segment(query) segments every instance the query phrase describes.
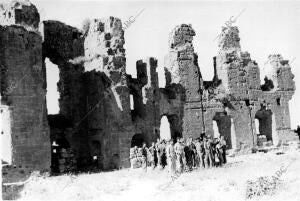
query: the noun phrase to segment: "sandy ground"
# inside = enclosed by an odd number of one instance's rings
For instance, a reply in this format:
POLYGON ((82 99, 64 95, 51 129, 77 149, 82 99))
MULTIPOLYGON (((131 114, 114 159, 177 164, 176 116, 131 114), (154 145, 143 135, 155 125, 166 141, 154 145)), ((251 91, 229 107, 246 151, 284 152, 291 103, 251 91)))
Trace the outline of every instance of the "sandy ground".
POLYGON ((166 170, 150 169, 146 172, 141 169, 132 170, 128 169, 117 171, 93 174, 83 174, 75 176, 67 175, 52 177, 32 177, 23 190, 20 200, 73 200, 124 201, 128 200, 133 201, 137 200, 142 201, 198 201, 235 201, 246 200, 246 188, 247 180, 253 180, 261 176, 271 176, 283 166, 289 166, 286 172, 281 175, 282 183, 276 191, 274 195, 262 196, 250 200, 271 201, 300 201, 300 193, 299 189, 300 183, 300 152, 295 150, 290 150, 280 154, 276 151, 265 153, 259 153, 234 157, 228 159, 228 164, 222 168, 200 169, 188 173, 184 173, 174 180, 170 176, 166 170))

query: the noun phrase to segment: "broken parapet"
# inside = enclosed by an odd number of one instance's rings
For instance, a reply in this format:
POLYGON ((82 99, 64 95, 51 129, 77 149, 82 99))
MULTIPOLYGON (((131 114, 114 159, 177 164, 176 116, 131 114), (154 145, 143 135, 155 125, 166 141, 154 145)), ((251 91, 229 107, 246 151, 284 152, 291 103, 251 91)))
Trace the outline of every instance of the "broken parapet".
POLYGON ((83 35, 81 31, 74 27, 70 26, 58 21, 49 20, 47 21, 43 21, 43 32, 44 36, 43 47, 43 52, 44 56, 49 58, 52 62, 58 65, 65 63, 69 63, 69 61, 80 56, 84 56, 84 40, 83 35))
POLYGON ((43 59, 48 58, 51 62, 57 66, 60 72, 59 75, 60 76, 59 81, 57 85, 60 96, 59 101, 60 114, 64 115, 64 117, 71 121, 74 125, 78 123, 83 117, 86 113, 84 91, 84 84, 82 80, 82 75, 84 71, 84 67, 80 64, 74 64, 69 61, 72 59, 84 55, 84 46, 83 44, 84 40, 82 36, 83 35, 78 29, 57 21, 43 21, 43 30, 44 34, 43 49, 43 59))
POLYGON ((248 91, 252 89, 260 90, 260 75, 259 68, 256 62, 252 60, 249 53, 241 51, 239 33, 238 28, 234 26, 230 26, 228 27, 223 27, 222 32, 219 39, 219 52, 217 58, 217 74, 218 78, 222 80, 222 84, 224 87, 227 93, 231 93, 235 94, 237 99, 245 99, 248 95, 248 91))
MULTIPOLYGON (((95 58, 95 55, 99 55, 99 57, 90 61, 85 63, 85 71, 97 70, 105 72, 109 77, 109 72, 112 70, 121 72, 125 67, 125 49, 123 48, 124 42, 124 32, 122 28, 122 24, 120 19, 112 17, 107 18, 91 20, 88 31, 87 31, 84 44, 85 48, 85 58, 95 58), (116 63, 118 59, 119 63, 116 63)), ((112 82, 119 82, 119 80, 114 78, 112 82)))
POLYGON ((237 27, 233 26, 225 26, 227 27, 222 27, 222 31, 220 35, 218 44, 219 50, 225 51, 228 52, 234 52, 232 51, 240 52, 241 48, 240 46, 240 42, 239 31, 237 27))
POLYGON ((235 138, 236 149, 240 150, 244 149, 243 146, 250 148, 256 146, 257 138, 254 119, 259 119, 257 114, 262 111, 267 111, 263 119, 270 119, 269 123, 265 122, 260 122, 259 126, 266 124, 264 128, 260 127, 262 136, 268 133, 268 138, 273 140, 274 145, 278 144, 282 141, 288 139, 293 139, 290 134, 290 123, 288 102, 291 98, 295 89, 295 85, 293 79, 293 75, 287 61, 283 60, 281 56, 272 54, 269 58, 269 68, 266 74, 267 76, 265 80, 269 83, 260 86, 260 73, 258 65, 254 60, 252 60, 249 53, 241 51, 239 33, 237 27, 231 26, 223 28, 221 36, 219 40, 219 52, 217 56, 217 72, 218 78, 222 80, 222 85, 225 90, 226 96, 232 108, 228 110, 235 126, 235 138), (268 109, 263 108, 267 105, 268 109))
POLYGON ((162 116, 166 116, 170 124, 171 137, 199 137, 202 132, 212 136, 216 133, 225 136, 229 146, 237 150, 250 150, 256 146, 255 118, 273 120, 262 124, 268 124, 261 133, 276 142, 285 139, 289 139, 290 126, 288 102, 291 98, 295 89, 292 75, 286 61, 274 57, 272 64, 277 65, 275 77, 278 83, 275 91, 261 90, 258 66, 248 52, 242 52, 237 27, 227 27, 222 30, 218 54, 214 62, 215 75, 212 81, 203 81, 201 75, 192 43, 195 33, 191 25, 183 24, 175 28, 170 36, 169 53, 166 58, 165 72, 166 76, 166 88, 158 88, 157 60, 153 58, 137 61, 137 79, 126 74, 126 62, 124 44, 124 33, 120 19, 112 17, 92 20, 87 25, 84 32, 57 21, 44 21, 44 43, 39 34, 28 30, 28 26, 36 27, 30 22, 37 21, 33 16, 32 20, 24 18, 19 25, 7 26, 0 26, 0 50, 1 78, 1 103, 6 105, 2 108, 11 124, 5 131, 12 133, 13 163, 18 165, 24 162, 25 166, 35 165, 34 169, 46 169, 50 163, 49 156, 50 145, 47 127, 45 97, 46 90, 45 67, 45 57, 59 67, 60 79, 58 83, 60 114, 71 123, 63 132, 71 147, 76 151, 78 167, 87 167, 90 159, 96 156, 104 170, 129 166, 129 148, 136 143, 136 139, 143 140, 149 144, 159 137, 162 116), (15 79, 22 80, 19 87, 13 90, 6 90, 15 79), (130 110, 130 94, 134 100, 134 111, 130 110), (23 79, 25 68, 30 73, 23 79), (23 27, 26 21, 29 24, 23 27))
POLYGON ((17 1, 11 1, 5 4, 0 4, 0 23, 2 26, 17 25, 21 26, 28 30, 29 31, 38 31, 39 24, 40 20, 40 16, 36 7, 31 3, 27 0, 19 0, 17 1))
POLYGON ((158 75, 156 71, 157 65, 157 60, 151 57, 146 59, 137 61, 137 66, 136 64, 137 72, 137 92, 138 96, 134 96, 134 109, 135 113, 140 115, 140 119, 138 118, 134 123, 140 128, 138 128, 141 132, 144 138, 148 142, 155 141, 158 136, 156 136, 155 129, 160 129, 156 126, 160 124, 159 104, 160 96, 159 92, 159 88, 158 75), (143 122, 147 122, 146 124, 143 122))
POLYGON ((0 5, 1 9, 4 9, 1 20, 0 31, 0 45, 1 87, 1 104, 6 106, 1 108, 1 117, 4 112, 10 117, 0 124, 9 125, 9 120, 11 128, 2 133, 3 137, 11 136, 11 140, 5 147, 12 147, 9 151, 11 152, 13 169, 22 172, 23 176, 34 170, 39 170, 46 171, 50 169, 50 155, 51 151, 50 146, 50 136, 47 119, 46 96, 46 69, 43 65, 42 50, 42 36, 37 32, 31 30, 38 30, 39 16, 35 6, 25 1, 19 2, 14 2, 7 7, 0 5))
POLYGON ((120 19, 112 17, 105 19, 95 19, 90 22, 89 29, 85 38, 84 45, 86 62, 84 63, 85 71, 90 71, 94 70, 104 72, 107 76, 112 82, 112 90, 116 99, 119 108, 123 111, 123 106, 122 99, 126 100, 121 97, 119 93, 123 91, 120 87, 126 85, 126 66, 125 49, 123 48, 124 42, 124 32, 122 28, 122 24, 120 19))
POLYGON ((168 120, 172 123, 176 122, 176 125, 172 125, 171 134, 175 137, 182 135, 184 137, 189 137, 199 135, 198 127, 191 128, 191 124, 196 121, 199 126, 198 117, 195 121, 194 115, 197 111, 188 107, 189 103, 195 102, 199 103, 202 101, 201 92, 201 88, 202 78, 198 64, 198 55, 194 52, 193 41, 193 37, 195 36, 195 32, 191 25, 183 24, 174 28, 170 35, 169 42, 169 52, 165 59, 165 68, 166 86, 165 90, 161 90, 162 98, 161 111, 167 114, 168 120), (168 103, 163 101, 167 98, 168 103), (173 111, 177 111, 174 115, 173 111))
MULTIPOLYGON (((123 47, 125 42, 124 37, 124 32, 120 19, 113 17, 98 19, 91 20, 84 37, 84 66, 86 74, 90 84, 94 83, 96 88, 93 92, 88 94, 89 101, 98 103, 99 107, 89 113, 89 123, 88 128, 90 133, 95 133, 93 137, 88 140, 97 140, 100 142, 102 149, 107 151, 103 151, 104 169, 110 169, 116 167, 124 167, 129 165, 128 160, 121 160, 129 157, 130 140, 133 134, 131 118, 130 99, 130 92, 127 81, 125 49, 123 47), (100 127, 91 127, 104 120, 100 127), (107 94, 103 96, 102 84, 107 94), (110 137, 105 138, 104 135, 109 135, 110 137), (101 74, 98 79, 96 74, 101 74), (98 85, 102 87, 97 89, 98 85), (95 82, 91 82, 94 78, 95 82)), ((92 109, 94 104, 88 103, 92 109)), ((92 91, 88 89, 87 91, 92 91)))
POLYGON ((200 80, 201 76, 197 61, 198 56, 194 52, 194 48, 192 43, 193 37, 195 33, 191 25, 181 24, 183 25, 178 26, 171 32, 169 42, 169 46, 170 50, 168 55, 165 58, 165 66, 171 76, 171 80, 169 77, 167 80, 167 84, 179 84, 185 89, 186 101, 199 100, 199 96, 200 80))
POLYGON ((137 74, 138 80, 140 80, 143 85, 142 90, 143 103, 146 104, 147 104, 148 101, 153 101, 153 96, 154 90, 159 88, 158 77, 158 75, 156 71, 157 65, 157 60, 154 58, 146 58, 148 59, 138 61, 137 64, 137 74))
POLYGON ((294 76, 291 71, 291 67, 289 66, 289 62, 288 60, 284 60, 281 55, 275 54, 271 55, 269 55, 267 64, 265 68, 265 74, 268 79, 272 80, 273 84, 273 90, 286 91, 294 91, 295 89, 295 83, 293 80, 294 76))

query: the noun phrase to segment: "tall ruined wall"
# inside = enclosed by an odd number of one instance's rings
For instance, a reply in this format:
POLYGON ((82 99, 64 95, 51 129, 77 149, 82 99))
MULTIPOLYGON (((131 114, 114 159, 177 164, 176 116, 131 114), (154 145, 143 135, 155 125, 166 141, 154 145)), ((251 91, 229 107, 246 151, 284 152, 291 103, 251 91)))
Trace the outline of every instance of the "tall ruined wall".
POLYGON ((86 85, 87 97, 88 101, 87 106, 91 111, 88 116, 88 135, 89 142, 96 141, 100 142, 101 146, 101 152, 103 156, 103 168, 109 169, 129 166, 129 150, 132 137, 134 133, 131 119, 130 98, 130 91, 128 87, 126 73, 126 65, 125 50, 123 46, 125 42, 124 37, 124 33, 120 19, 112 17, 92 20, 86 33, 84 44, 84 61, 86 85), (97 107, 93 109, 96 105, 97 107))
MULTIPOLYGON (((176 95, 181 97, 182 104, 192 102, 199 101, 201 100, 201 82, 202 80, 200 71, 198 66, 197 55, 194 51, 192 42, 195 35, 195 33, 191 25, 182 24, 182 25, 175 27, 173 31, 171 32, 169 42, 169 54, 165 58, 165 62, 166 78, 167 82, 166 88, 170 90, 170 88, 178 92, 180 92, 176 95)), ((195 137, 200 135, 199 131, 199 127, 194 127, 194 125, 200 125, 200 119, 195 117, 198 111, 194 110, 189 107, 185 107, 184 110, 182 105, 183 115, 180 119, 182 119, 182 135, 185 137, 195 137)))
POLYGON ((133 78, 128 75, 128 83, 130 88, 130 92, 133 97, 133 103, 134 107, 132 111, 132 117, 133 123, 135 127, 135 134, 141 134, 144 140, 149 144, 159 138, 160 119, 161 117, 159 108, 160 104, 160 93, 159 88, 158 75, 156 71, 157 65, 157 60, 154 58, 148 58, 146 59, 137 61, 136 65, 137 73, 137 78, 133 78))
MULTIPOLYGON (((1 94, 1 105, 6 105, 10 114, 12 158, 12 165, 15 165, 17 169, 26 173, 32 170, 49 170, 50 166, 50 141, 49 130, 47 121, 46 94, 46 83, 45 68, 43 64, 42 53, 42 36, 36 30, 39 23, 39 15, 34 5, 30 4, 24 4, 15 3, 9 5, 10 10, 5 10, 6 15, 1 15, 0 36, 1 94)), ((7 122, 1 122, 1 124, 10 124, 7 122)))
POLYGON ((82 166, 88 162, 87 159, 89 155, 89 151, 86 128, 87 130, 87 123, 85 118, 84 118, 87 113, 86 100, 86 92, 83 74, 84 72, 84 68, 82 64, 73 62, 73 59, 78 57, 84 55, 84 41, 83 34, 77 29, 57 21, 44 21, 43 24, 44 37, 43 46, 43 56, 44 62, 47 57, 52 63, 56 64, 59 70, 59 81, 57 84, 57 88, 60 96, 59 99, 59 113, 72 123, 72 131, 66 136, 70 141, 71 146, 75 151, 79 162, 78 165, 82 166))
POLYGON ((199 92, 200 80, 201 76, 197 61, 198 56, 194 52, 194 48, 192 43, 195 33, 191 26, 192 25, 188 25, 182 24, 182 25, 175 27, 170 36, 169 43, 169 49, 170 47, 169 53, 165 58, 165 66, 171 74, 171 83, 180 84, 184 88, 186 96, 186 102, 193 101, 198 101, 200 97, 199 92))
POLYGON ((158 66, 157 60, 151 57, 136 62, 137 79, 126 73, 125 40, 121 21, 117 18, 93 19, 88 23, 84 32, 57 21, 43 21, 43 41, 40 33, 38 33, 39 15, 36 8, 26 0, 22 3, 15 2, 5 7, 1 6, 0 44, 1 86, 1 117, 9 122, 3 131, 11 133, 12 163, 20 168, 47 170, 50 166, 50 138, 47 118, 46 98, 46 58, 58 66, 59 72, 59 80, 57 87, 60 94, 59 103, 60 111, 51 121, 52 141, 58 135, 66 140, 75 151, 79 169, 90 165, 94 155, 98 157, 98 166, 102 169, 112 169, 122 167, 129 167, 129 150, 134 137, 139 134, 148 145, 159 137, 161 118, 166 115, 170 123, 171 137, 199 137, 201 133, 215 137, 219 134, 225 137, 230 148, 239 151, 250 151, 257 146, 258 134, 265 137, 276 145, 295 138, 291 131, 288 102, 292 97, 295 90, 294 76, 287 61, 279 55, 270 55, 265 83, 261 85, 259 68, 248 52, 241 51, 238 27, 224 27, 220 36, 218 56, 214 57, 214 78, 209 81, 203 81, 192 42, 195 32, 190 25, 185 24, 175 27, 170 36, 169 52, 165 59, 165 68, 166 86, 160 89, 156 70, 158 66), (130 95, 132 95, 134 108, 130 109, 130 95), (58 119, 63 119, 68 125, 61 126, 58 119), (259 120, 260 124, 257 132, 255 119, 259 120))
MULTIPOLYGON (((295 139, 291 133, 288 102, 291 98, 295 89, 295 85, 293 79, 293 75, 287 61, 282 59, 281 55, 272 55, 269 57, 270 69, 267 75, 267 81, 273 83, 273 89, 266 85, 261 85, 259 68, 256 62, 252 60, 249 53, 241 51, 239 32, 237 27, 223 27, 219 40, 219 51, 215 60, 215 74, 213 80, 209 81, 203 81, 200 72, 197 72, 197 58, 193 52, 192 43, 191 43, 194 32, 185 32, 190 29, 184 25, 176 27, 172 32, 170 37, 170 52, 166 58, 166 88, 162 90, 162 95, 167 90, 173 89, 180 85, 185 93, 185 98, 180 101, 184 106, 182 122, 182 135, 185 137, 199 137, 201 133, 205 131, 206 135, 214 136, 218 133, 225 136, 228 144, 236 150, 243 151, 250 151, 257 146, 257 134, 266 136, 276 145, 284 141, 295 139), (259 119, 261 124, 255 125, 255 119, 259 119), (260 126, 260 133, 256 132, 256 126, 260 126), (260 113, 268 113, 268 116, 264 115, 260 118, 260 113), (214 128, 214 121, 218 127, 214 128)), ((170 100, 170 93, 165 93, 168 101, 163 104, 162 109, 170 100)))
POLYGON ((222 86, 225 90, 225 99, 231 104, 228 108, 228 112, 232 117, 235 131, 236 149, 250 149, 256 146, 257 140, 257 134, 255 128, 255 120, 260 112, 270 112, 270 117, 264 116, 264 120, 259 123, 261 128, 263 123, 268 128, 262 129, 261 136, 267 130, 273 134, 267 138, 272 140, 275 145, 288 138, 278 136, 284 129, 287 137, 291 139, 288 105, 288 102, 294 93, 295 87, 292 74, 288 62, 283 60, 281 56, 269 56, 271 67, 267 74, 275 86, 273 89, 265 91, 264 87, 260 85, 260 72, 257 63, 250 58, 250 54, 246 52, 242 52, 239 43, 240 40, 237 27, 228 27, 223 28, 219 43, 219 52, 217 58, 217 72, 218 76, 222 81, 222 86))

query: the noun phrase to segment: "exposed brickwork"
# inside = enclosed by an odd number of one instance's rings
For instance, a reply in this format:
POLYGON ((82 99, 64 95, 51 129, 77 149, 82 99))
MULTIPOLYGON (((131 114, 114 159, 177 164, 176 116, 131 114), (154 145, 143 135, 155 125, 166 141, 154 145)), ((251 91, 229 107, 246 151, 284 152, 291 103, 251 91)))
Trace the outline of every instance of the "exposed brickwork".
POLYGON ((11 113, 11 130, 13 153, 13 164, 31 167, 41 170, 50 168, 50 145, 54 140, 65 139, 76 154, 77 168, 83 169, 91 164, 92 157, 96 155, 100 161, 98 164, 101 169, 111 169, 129 166, 129 151, 133 137, 135 141, 144 140, 148 145, 160 136, 160 121, 163 116, 168 117, 172 137, 199 137, 201 133, 214 136, 218 133, 226 138, 229 147, 240 153, 250 152, 258 145, 258 132, 276 145, 283 142, 296 139, 290 128, 290 122, 288 101, 292 98, 295 90, 294 77, 288 62, 279 55, 270 55, 269 60, 269 69, 266 74, 265 85, 260 84, 260 70, 257 63, 251 58, 249 53, 241 51, 238 27, 223 27, 219 40, 219 51, 214 60, 214 78, 209 81, 203 81, 198 64, 198 57, 194 50, 193 39, 195 32, 191 25, 183 24, 174 28, 170 35, 169 52, 165 58, 165 66, 166 87, 159 88, 158 75, 156 71, 158 64, 155 58, 140 60, 136 62, 137 77, 126 74, 126 62, 124 33, 120 19, 112 17, 92 20, 85 28, 85 32, 57 21, 44 21, 44 42, 36 31, 39 18, 35 6, 18 6, 18 16, 6 21, 0 28, 1 102, 11 113), (45 58, 58 66, 59 74, 58 90, 60 94, 59 104, 60 110, 59 115, 54 117, 48 116, 51 130, 51 139, 47 120, 45 95, 46 91, 45 58), (9 85, 13 80, 21 80, 18 87, 10 93, 7 93, 9 85), (130 95, 133 95, 134 109, 130 109, 130 95), (259 119, 259 126, 255 124, 255 119, 259 119), (213 120, 217 124, 218 132, 214 125, 213 120))

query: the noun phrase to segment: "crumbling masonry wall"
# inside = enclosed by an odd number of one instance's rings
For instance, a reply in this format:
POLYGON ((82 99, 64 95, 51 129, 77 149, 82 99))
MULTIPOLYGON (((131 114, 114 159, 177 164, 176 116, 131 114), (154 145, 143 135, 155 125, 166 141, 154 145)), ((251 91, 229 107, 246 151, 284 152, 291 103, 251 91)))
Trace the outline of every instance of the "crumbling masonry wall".
MULTIPOLYGON (((33 170, 49 171, 50 165, 50 134, 47 120, 46 95, 46 72, 42 57, 42 35, 36 31, 39 23, 39 15, 35 6, 31 4, 27 4, 23 5, 15 2, 9 5, 9 9, 5 11, 1 10, 0 39, 1 92, 1 114, 6 107, 10 114, 12 158, 12 163, 14 167, 13 173, 3 168, 3 173, 13 177, 17 175, 21 177, 33 170), (22 18, 22 16, 30 17, 30 19, 26 18, 22 18)), ((1 122, 2 125, 8 124, 10 122, 1 122)))
POLYGON ((206 81, 202 79, 197 55, 194 50, 193 39, 196 33, 191 25, 183 24, 175 27, 170 35, 169 52, 166 56, 164 65, 166 84, 165 88, 160 88, 156 70, 159 66, 157 60, 151 57, 136 62, 137 77, 126 74, 126 56, 124 46, 125 40, 121 20, 114 17, 90 20, 83 31, 57 21, 43 21, 43 34, 39 34, 39 13, 32 3, 15 1, 7 6, 1 6, 2 11, 0 28, 1 100, 1 110, 10 113, 10 119, 5 117, 11 128, 5 128, 5 132, 11 130, 12 146, 12 164, 21 168, 25 166, 31 169, 48 170, 50 166, 51 144, 60 139, 66 140, 75 154, 78 170, 84 170, 92 164, 92 158, 96 155, 98 159, 98 169, 112 169, 129 166, 129 149, 135 139, 141 140, 149 144, 160 137, 160 120, 165 115, 169 120, 172 138, 181 137, 198 137, 204 133, 213 137, 218 133, 226 138, 229 147, 240 153, 248 152, 257 147, 258 135, 263 136, 277 145, 287 141, 296 139, 291 130, 288 103, 295 91, 295 85, 289 62, 278 55, 269 55, 269 69, 266 75, 265 84, 261 85, 259 68, 248 52, 241 51, 238 27, 224 27, 220 36, 217 56, 213 58, 214 68, 213 80, 206 81), (50 124, 48 126, 46 103, 46 57, 59 68, 59 80, 57 87, 60 95, 59 102, 60 114, 48 116, 50 124), (255 131, 255 119, 260 120, 260 134, 255 131), (134 108, 130 109, 130 95, 132 95, 134 108), (12 87, 11 83, 17 83, 17 87, 12 87), (214 120, 218 128, 214 128, 214 120))

